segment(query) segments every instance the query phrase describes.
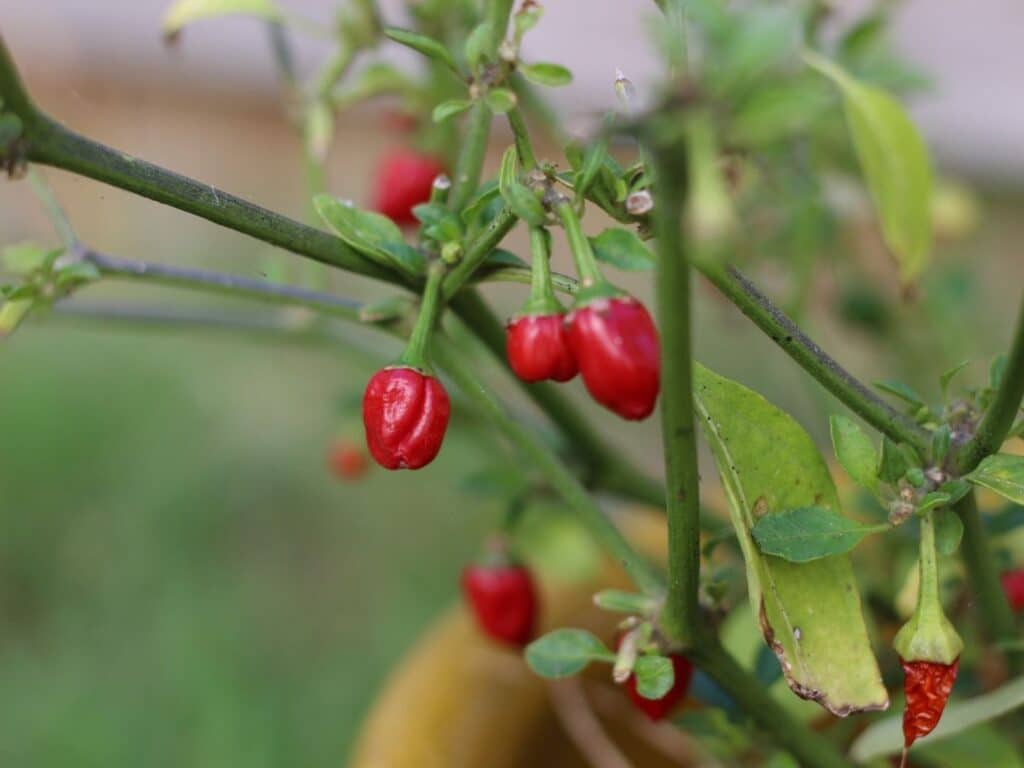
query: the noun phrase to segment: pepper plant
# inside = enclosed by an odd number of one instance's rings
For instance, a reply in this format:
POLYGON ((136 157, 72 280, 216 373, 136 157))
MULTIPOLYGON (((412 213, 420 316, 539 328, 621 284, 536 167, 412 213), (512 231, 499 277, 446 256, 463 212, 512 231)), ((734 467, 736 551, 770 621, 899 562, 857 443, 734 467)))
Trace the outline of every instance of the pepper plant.
MULTIPOLYGON (((989 383, 933 407, 900 382, 883 382, 876 392, 841 366, 736 268, 767 248, 788 254, 800 280, 791 308, 800 313, 811 253, 834 246, 841 217, 825 193, 830 178, 859 174, 892 262, 892 277, 911 296, 932 252, 933 169, 924 143, 896 97, 918 81, 884 44, 885 10, 879 9, 828 35, 829 4, 815 1, 722 4, 713 0, 658 0, 652 7, 666 74, 641 107, 633 86, 621 72, 613 84, 622 108, 601 118, 585 140, 561 141, 554 156, 538 155, 534 135, 564 136, 548 91, 572 82, 565 66, 523 56, 522 43, 544 14, 535 0, 424 0, 408 4, 406 27, 387 24, 372 0, 343 2, 332 30, 336 49, 310 84, 297 81, 287 34, 300 22, 274 0, 179 0, 168 9, 165 31, 170 37, 207 16, 257 16, 267 23, 302 145, 312 224, 303 223, 94 141, 49 118, 27 94, 6 45, 0 42, 0 159, 12 180, 27 174, 63 237, 58 250, 22 245, 6 249, 0 336, 54 304, 70 308, 94 284, 122 279, 166 284, 290 307, 408 339, 400 359, 385 361, 364 390, 363 418, 369 454, 385 469, 429 471, 449 425, 450 385, 517 450, 535 481, 515 492, 499 543, 464 574, 463 589, 485 635, 524 653, 536 674, 554 678, 577 674, 591 662, 610 664, 612 677, 651 719, 665 719, 686 695, 694 668, 705 676, 705 699, 761 727, 766 747, 733 760, 758 760, 780 747, 802 766, 846 766, 905 750, 946 716, 950 733, 1002 714, 1023 702, 1020 679, 989 693, 972 673, 971 694, 945 708, 963 655, 1007 654, 990 688, 1018 668, 1019 571, 1002 574, 973 490, 978 486, 1024 505, 1024 458, 1000 451, 1007 438, 1024 434, 1024 309, 1007 354, 994 363, 989 383), (169 205, 339 271, 366 276, 395 287, 395 297, 365 306, 323 288, 323 273, 306 274, 307 285, 276 283, 109 256, 79 241, 36 167, 59 168, 169 205), (830 425, 836 459, 867 496, 877 519, 864 523, 844 513, 829 465, 799 423, 751 389, 708 370, 693 359, 693 273, 705 278, 838 402, 830 425), (569 626, 534 639, 539 601, 531 575, 510 545, 525 497, 533 493, 557 497, 631 578, 635 591, 600 591, 597 606, 625 615, 615 641, 569 626), (386 94, 397 98, 419 144, 386 161, 370 211, 331 196, 323 167, 335 124, 349 105, 386 94), (907 583, 917 605, 892 642, 905 674, 905 713, 901 720, 876 714, 889 706, 894 657, 868 620, 849 552, 868 534, 884 537, 883 553, 918 552, 919 568, 907 583), (775 665, 795 696, 815 702, 832 715, 872 721, 863 734, 837 724, 813 729, 767 691, 764 681, 727 651, 718 632, 737 612, 751 610, 775 665), (510 411, 480 377, 484 363, 455 340, 469 333, 508 367, 560 437, 560 449, 510 411), (638 552, 595 498, 601 493, 665 510, 668 566, 661 569, 638 552), (650 476, 622 458, 615 439, 628 440, 629 421, 649 418, 659 404, 665 479, 650 476), (697 432, 706 438, 728 502, 732 530, 717 529, 702 511, 697 432), (952 626, 939 567, 959 551, 979 626, 952 626), (625 420, 620 432, 605 435, 587 422, 563 387, 579 373, 592 399, 625 420), (496 281, 527 283, 521 310, 505 325, 487 303, 479 286, 496 281), (748 608, 718 590, 714 572, 722 550, 744 568, 748 608), (654 314, 607 276, 622 269, 653 270, 654 314), (411 48, 424 60, 421 77, 405 75, 378 54, 394 44, 411 48), (483 179, 484 156, 502 121, 511 136, 496 179, 483 179), (576 275, 554 273, 549 262, 554 237, 566 238, 576 275), (500 248, 516 226, 529 230, 530 263, 500 248), (615 223, 595 236, 586 233, 595 210, 615 223)), ((877 622, 891 625, 899 595, 875 591, 868 599, 887 607, 877 622)), ((365 468, 350 456, 337 471, 357 477, 365 468)), ((958 367, 941 380, 947 392, 958 367)))

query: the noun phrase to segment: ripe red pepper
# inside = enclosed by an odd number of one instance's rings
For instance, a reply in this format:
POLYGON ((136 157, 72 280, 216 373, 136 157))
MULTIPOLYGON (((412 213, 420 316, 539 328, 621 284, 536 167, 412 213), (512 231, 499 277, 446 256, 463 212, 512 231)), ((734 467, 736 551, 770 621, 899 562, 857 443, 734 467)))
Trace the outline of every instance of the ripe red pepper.
POLYGON ((1014 611, 1020 612, 1024 607, 1024 568, 1017 568, 1003 573, 1001 577, 1002 586, 1007 599, 1014 611))
MULTIPOLYGON (((685 656, 671 653, 668 657, 673 665, 674 679, 672 688, 660 699, 649 699, 642 696, 637 689, 637 683, 635 675, 631 674, 625 683, 627 694, 634 706, 641 711, 652 721, 656 722, 665 719, 687 694, 694 670, 692 663, 685 656)), ((619 637, 618 643, 621 648, 625 635, 619 637)))
POLYGON ((916 739, 931 732, 939 722, 958 673, 959 657, 950 664, 925 661, 901 661, 905 675, 904 684, 906 703, 903 719, 903 729, 905 740, 905 748, 909 748, 916 739))
POLYGON ((440 451, 450 414, 450 401, 444 388, 437 378, 407 366, 395 366, 378 371, 369 381, 363 397, 363 418, 367 442, 371 454, 380 465, 388 469, 418 469, 431 462, 440 451))
POLYGON ((387 216, 400 225, 408 225, 417 223, 411 209, 429 200, 435 178, 444 172, 444 168, 438 160, 410 149, 400 149, 389 152, 381 160, 376 171, 372 206, 374 210, 387 216))
POLYGON ((484 633, 498 642, 520 648, 525 646, 533 639, 538 613, 538 599, 533 580, 528 570, 520 564, 512 562, 495 564, 473 564, 464 569, 461 580, 463 593, 470 606, 477 624, 484 633))
POLYGON ((339 440, 331 447, 328 457, 328 464, 335 475, 344 480, 357 480, 367 473, 368 465, 365 452, 361 447, 347 440, 339 440))
POLYGON ((549 379, 562 383, 571 379, 579 372, 575 360, 569 348, 568 335, 563 316, 559 314, 537 315, 522 315, 511 320, 507 325, 506 350, 509 364, 514 373, 521 379, 529 383, 549 379))
POLYGON ((646 418, 653 411, 660 387, 660 369, 658 332, 644 305, 630 297, 597 298, 569 314, 569 344, 588 390, 595 400, 626 419, 639 420, 646 418))

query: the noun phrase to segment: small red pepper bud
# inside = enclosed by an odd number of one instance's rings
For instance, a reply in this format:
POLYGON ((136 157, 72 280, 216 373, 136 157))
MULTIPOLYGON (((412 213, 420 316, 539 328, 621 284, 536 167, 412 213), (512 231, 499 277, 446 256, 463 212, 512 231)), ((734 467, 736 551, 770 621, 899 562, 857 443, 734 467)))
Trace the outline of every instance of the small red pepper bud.
POLYGON ((533 382, 549 379, 562 383, 573 378, 578 372, 575 360, 569 348, 568 334, 561 314, 547 315, 523 315, 511 320, 507 326, 506 349, 509 366, 522 381, 533 382))
POLYGON ((406 366, 395 366, 378 371, 369 381, 363 397, 363 418, 368 448, 376 461, 387 469, 418 469, 431 462, 440 450, 450 415, 450 403, 447 393, 437 378, 406 366))
POLYGON ((348 440, 339 440, 331 448, 328 455, 328 463, 330 468, 337 477, 344 480, 354 481, 359 479, 366 474, 368 467, 365 451, 361 447, 348 440))
POLYGON ((588 390, 595 400, 626 419, 639 420, 646 418, 653 411, 660 387, 659 334, 646 308, 630 296, 596 299, 571 312, 568 318, 570 347, 588 390))
POLYGON ((1019 568, 1004 572, 1001 576, 1002 587, 1007 599, 1014 611, 1019 612, 1024 608, 1024 568, 1019 568))
POLYGON ((466 567, 463 572, 461 582, 463 593, 470 606, 477 624, 484 633, 498 642, 517 647, 524 647, 533 639, 538 611, 538 599, 533 580, 528 570, 520 564, 511 562, 500 564, 474 564, 466 567))
POLYGON ((903 719, 903 728, 906 749, 910 747, 916 739, 929 733, 936 727, 943 713, 958 672, 959 657, 949 664, 925 661, 901 661, 905 675, 904 684, 906 703, 903 719))
POLYGON ((376 171, 372 208, 401 225, 408 225, 417 223, 411 209, 430 199, 434 179, 444 172, 444 167, 435 159, 410 149, 399 149, 386 154, 381 160, 376 171))

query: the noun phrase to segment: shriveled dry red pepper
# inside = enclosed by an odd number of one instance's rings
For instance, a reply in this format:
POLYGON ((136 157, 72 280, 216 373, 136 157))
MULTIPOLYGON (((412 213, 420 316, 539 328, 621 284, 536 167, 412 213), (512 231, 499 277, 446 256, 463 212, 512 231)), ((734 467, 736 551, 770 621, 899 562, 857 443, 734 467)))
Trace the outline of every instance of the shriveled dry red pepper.
POLYGON ((942 715, 955 681, 963 642, 943 611, 939 597, 934 525, 932 512, 921 516, 920 561, 920 584, 917 605, 913 617, 901 628, 894 641, 894 646, 899 654, 905 675, 904 684, 906 703, 903 720, 904 752, 920 737, 927 735, 936 727, 942 715))

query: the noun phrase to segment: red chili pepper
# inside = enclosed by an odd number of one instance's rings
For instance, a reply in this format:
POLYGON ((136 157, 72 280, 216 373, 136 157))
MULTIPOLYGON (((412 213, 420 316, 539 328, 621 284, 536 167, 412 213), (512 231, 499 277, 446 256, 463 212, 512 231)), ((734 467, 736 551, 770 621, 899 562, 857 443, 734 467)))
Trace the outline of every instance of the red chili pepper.
POLYGON ((572 312, 568 317, 570 346, 588 390, 595 400, 626 419, 639 420, 646 418, 653 411, 660 387, 660 366, 658 333, 649 313, 641 303, 630 297, 614 297, 595 300, 572 312))
POLYGON ((569 348, 568 335, 562 314, 542 315, 521 315, 507 324, 506 350, 509 363, 514 373, 521 379, 528 382, 535 382, 547 379, 562 382, 572 379, 578 372, 575 360, 569 348))
POLYGON ((1024 609, 1024 568, 1017 568, 1003 573, 1001 577, 1002 586, 1007 599, 1014 611, 1018 612, 1024 609))
POLYGON ((904 684, 906 703, 903 720, 903 730, 905 738, 905 747, 909 748, 917 738, 927 735, 936 727, 944 710, 958 672, 959 657, 950 664, 924 661, 901 661, 905 675, 904 684))
POLYGON ((388 153, 381 159, 376 172, 376 181, 372 206, 374 210, 387 216, 400 225, 416 224, 416 220, 412 212, 414 207, 429 200, 435 178, 444 172, 444 168, 436 159, 409 149, 400 149, 388 153))
POLYGON ((525 567, 515 562, 497 565, 475 564, 464 568, 461 581, 463 593, 469 604, 477 624, 486 635, 499 642, 516 647, 523 647, 530 642, 534 635, 538 611, 538 598, 532 577, 525 567))
POLYGON ((440 450, 450 414, 450 401, 444 388, 436 378, 407 366, 395 366, 378 371, 369 381, 363 397, 363 418, 367 442, 371 454, 380 465, 388 469, 418 469, 431 462, 440 450))
POLYGON ((339 440, 331 447, 328 457, 328 462, 331 469, 336 476, 344 480, 357 480, 367 473, 368 465, 365 452, 362 447, 346 440, 339 440))
POLYGON ((660 699, 647 699, 638 692, 635 675, 631 675, 625 684, 628 695, 635 707, 640 710, 651 720, 656 722, 665 719, 685 697, 693 674, 693 666, 683 655, 673 654, 669 656, 672 663, 675 679, 672 687, 666 695, 660 699))

